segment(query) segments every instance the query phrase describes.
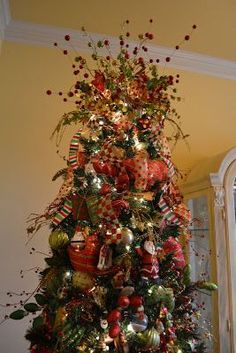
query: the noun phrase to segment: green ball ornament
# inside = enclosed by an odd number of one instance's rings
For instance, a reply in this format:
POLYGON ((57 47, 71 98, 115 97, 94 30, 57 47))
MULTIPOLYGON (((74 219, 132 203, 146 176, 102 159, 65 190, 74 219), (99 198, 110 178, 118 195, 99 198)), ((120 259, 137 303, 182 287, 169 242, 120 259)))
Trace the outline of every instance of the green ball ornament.
POLYGON ((67 234, 61 231, 54 231, 50 234, 49 239, 49 243, 50 247, 54 250, 56 250, 60 249, 69 243, 69 238, 67 234))
POLYGON ((122 236, 121 241, 124 245, 128 245, 132 244, 133 240, 134 240, 134 236, 132 231, 129 228, 125 227, 121 229, 122 236))
POLYGON ((160 343, 160 336, 157 330, 153 327, 152 328, 145 330, 141 335, 141 339, 145 348, 148 349, 153 349, 158 347, 160 343))

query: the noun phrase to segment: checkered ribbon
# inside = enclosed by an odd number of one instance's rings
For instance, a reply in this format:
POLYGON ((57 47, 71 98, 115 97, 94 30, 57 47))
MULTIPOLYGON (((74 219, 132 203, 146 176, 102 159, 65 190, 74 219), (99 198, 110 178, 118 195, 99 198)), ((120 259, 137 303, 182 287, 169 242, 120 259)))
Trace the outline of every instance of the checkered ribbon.
POLYGON ((70 164, 73 169, 74 170, 78 168, 79 167, 77 155, 78 155, 79 142, 81 135, 80 131, 78 131, 73 137, 70 144, 69 153, 69 160, 70 164))
POLYGON ((54 217, 52 221, 53 224, 57 226, 59 224, 72 212, 72 200, 66 199, 63 206, 60 210, 54 217))
POLYGON ((117 211, 113 208, 112 203, 110 196, 106 196, 106 197, 101 199, 98 205, 97 213, 100 218, 102 219, 103 225, 105 229, 105 240, 106 244, 117 243, 121 242, 121 231, 117 216, 117 211))
POLYGON ((106 142, 105 142, 100 151, 98 155, 102 159, 104 163, 108 162, 112 164, 115 164, 116 166, 120 166, 122 159, 118 158, 115 153, 114 150, 113 140, 112 142, 111 140, 106 142))

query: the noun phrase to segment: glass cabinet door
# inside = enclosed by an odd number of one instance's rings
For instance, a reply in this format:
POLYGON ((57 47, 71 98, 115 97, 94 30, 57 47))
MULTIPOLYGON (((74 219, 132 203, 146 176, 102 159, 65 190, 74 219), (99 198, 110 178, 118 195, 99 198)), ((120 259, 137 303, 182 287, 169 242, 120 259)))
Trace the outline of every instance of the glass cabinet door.
MULTIPOLYGON (((189 255, 189 262, 191 266, 191 277, 192 281, 199 281, 203 280, 207 281, 211 281, 211 264, 210 257, 211 253, 209 237, 210 232, 209 229, 208 200, 206 196, 201 196, 199 197, 188 200, 188 206, 192 215, 192 223, 190 228, 189 255)), ((207 349, 205 350, 209 353, 213 353, 212 330, 212 297, 209 291, 200 290, 196 292, 196 301, 200 309, 201 315, 199 321, 201 322, 202 332, 207 349)))

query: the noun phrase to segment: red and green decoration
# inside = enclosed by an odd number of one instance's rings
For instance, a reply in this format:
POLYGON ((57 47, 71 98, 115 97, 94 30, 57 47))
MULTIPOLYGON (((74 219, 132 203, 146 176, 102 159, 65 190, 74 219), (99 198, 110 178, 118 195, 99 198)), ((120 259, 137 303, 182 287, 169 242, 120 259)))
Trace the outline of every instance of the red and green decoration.
MULTIPOLYGON (((190 272, 184 254, 184 245, 189 236, 188 227, 192 218, 183 201, 177 185, 178 172, 171 159, 171 155, 164 129, 168 122, 177 127, 174 140, 186 137, 178 125, 179 117, 171 103, 179 100, 175 86, 179 76, 163 75, 156 65, 158 58, 148 58, 147 42, 154 38, 151 32, 139 36, 139 44, 132 49, 128 42, 129 32, 119 38, 120 50, 117 56, 113 56, 108 39, 95 43, 90 39, 89 44, 96 69, 89 68, 86 59, 80 56, 74 58, 72 66, 75 81, 68 92, 59 94, 64 101, 75 102, 74 110, 64 115, 56 128, 55 133, 59 139, 65 127, 73 123, 79 125, 70 143, 67 171, 63 185, 58 195, 41 216, 36 217, 28 232, 33 232, 46 222, 50 224, 51 230, 49 240, 52 256, 45 259, 47 266, 41 273, 39 290, 35 297, 37 304, 29 303, 10 316, 14 319, 19 319, 34 311, 40 310, 26 336, 30 343, 31 353, 66 353, 93 352, 140 353, 144 352, 175 353, 205 352, 198 324, 199 309, 194 300, 194 290, 215 290, 214 284, 205 281, 191 283, 190 272), (99 55, 100 51, 107 51, 107 55, 99 55)), ((65 35, 65 40, 70 43, 70 35, 65 35)), ((63 54, 68 55, 67 49, 63 54)))

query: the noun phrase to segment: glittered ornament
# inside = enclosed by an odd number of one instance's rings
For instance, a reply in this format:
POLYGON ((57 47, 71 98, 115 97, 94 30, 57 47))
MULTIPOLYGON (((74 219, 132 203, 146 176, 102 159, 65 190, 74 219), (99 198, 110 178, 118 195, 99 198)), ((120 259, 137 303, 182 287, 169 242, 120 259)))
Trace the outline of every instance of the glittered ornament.
POLYGON ((158 347, 160 343, 160 336, 156 329, 153 327, 149 329, 148 329, 141 334, 143 335, 140 336, 144 346, 147 349, 153 349, 158 347))
POLYGON ((75 271, 72 277, 72 286, 76 288, 78 288, 82 290, 86 290, 91 289, 94 285, 94 278, 88 273, 77 271, 76 273, 75 271))
POLYGON ((61 231, 54 231, 50 234, 49 239, 49 243, 50 247, 54 250, 57 250, 62 248, 69 243, 69 239, 67 234, 61 231))

